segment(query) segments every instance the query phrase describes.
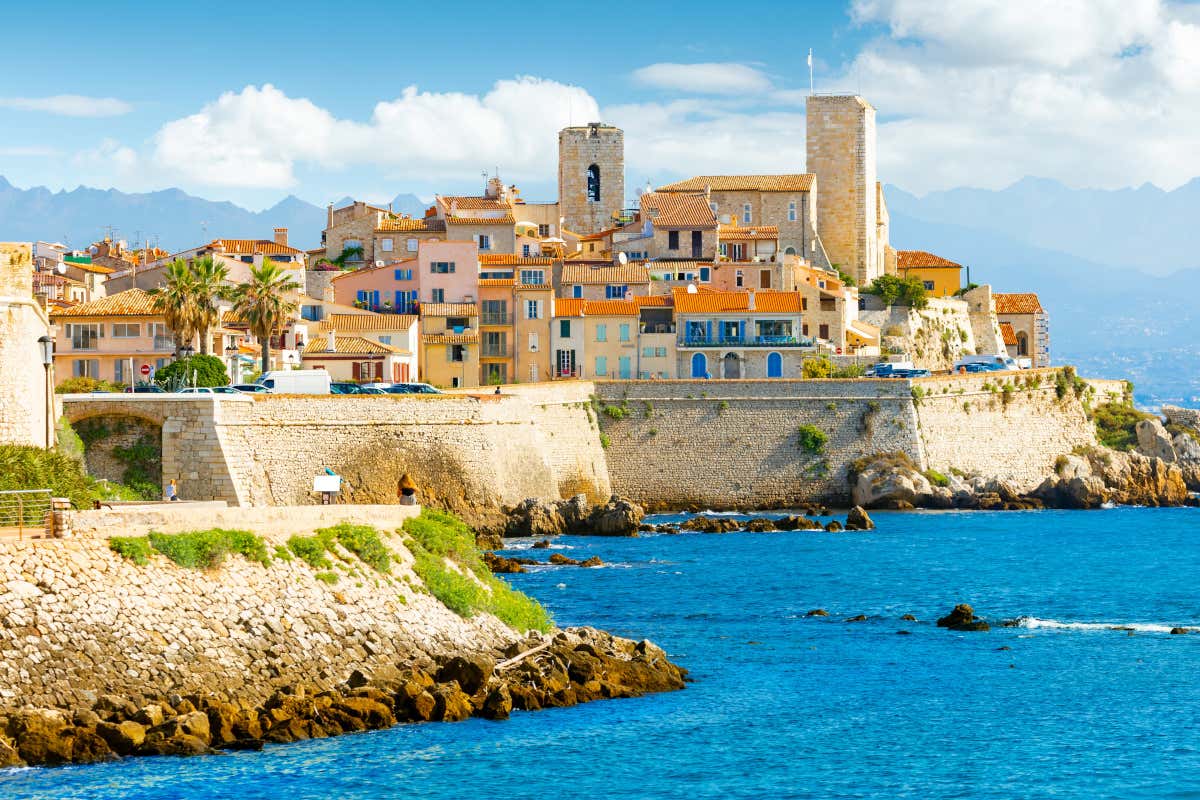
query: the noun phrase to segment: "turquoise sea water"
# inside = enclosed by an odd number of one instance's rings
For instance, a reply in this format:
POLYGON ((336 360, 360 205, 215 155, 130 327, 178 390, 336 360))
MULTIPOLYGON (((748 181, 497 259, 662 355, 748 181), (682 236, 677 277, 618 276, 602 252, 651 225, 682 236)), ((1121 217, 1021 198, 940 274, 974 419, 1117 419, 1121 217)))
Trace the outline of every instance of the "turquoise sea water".
POLYGON ((561 624, 593 624, 627 636, 652 638, 692 672, 695 682, 682 692, 517 715, 508 721, 418 725, 227 755, 187 759, 141 759, 68 769, 0 771, 0 798, 356 798, 834 798, 1200 798, 1200 634, 1170 636, 1161 626, 1200 625, 1200 510, 1117 509, 1097 512, 917 513, 876 515, 879 530, 863 534, 796 533, 653 536, 633 539, 562 538, 574 558, 597 554, 612 566, 600 569, 556 568, 507 577, 550 607, 561 624), (935 628, 932 620, 963 600, 991 620, 1028 615, 1032 626, 961 634, 935 628), (829 618, 804 618, 806 610, 828 608, 829 618), (1108 630, 1109 625, 1134 625, 1135 633, 1108 630), (904 613, 914 613, 921 622, 900 622, 904 613), (867 622, 843 621, 863 612, 867 622))

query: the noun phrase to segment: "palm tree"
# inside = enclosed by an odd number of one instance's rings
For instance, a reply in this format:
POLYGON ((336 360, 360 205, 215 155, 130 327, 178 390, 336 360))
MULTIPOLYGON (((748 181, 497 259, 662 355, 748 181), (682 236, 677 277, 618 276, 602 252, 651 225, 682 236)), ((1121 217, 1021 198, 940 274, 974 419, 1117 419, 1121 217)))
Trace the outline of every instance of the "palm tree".
POLYGON ((347 269, 347 262, 354 258, 361 258, 365 250, 360 246, 345 247, 340 255, 332 259, 322 257, 316 261, 316 265, 325 264, 336 266, 339 270, 343 270, 347 269))
POLYGON ((185 343, 190 343, 196 332, 196 321, 197 317, 195 283, 192 271, 188 264, 182 259, 176 259, 167 265, 164 272, 164 281, 160 286, 150 290, 154 310, 163 316, 165 323, 175 337, 176 357, 185 343))
POLYGON ((300 285, 290 278, 280 266, 265 258, 260 268, 251 267, 249 280, 235 288, 232 294, 233 310, 247 325, 250 332, 261 344, 261 369, 265 374, 269 369, 270 336, 277 330, 281 328, 297 309, 298 303, 284 296, 300 290, 300 285))
POLYGON ((193 262, 191 266, 194 314, 194 327, 200 338, 200 354, 208 354, 210 350, 210 340, 209 331, 218 325, 220 318, 220 311, 216 301, 230 295, 226 283, 228 276, 228 268, 223 264, 216 263, 211 256, 206 256, 193 262))

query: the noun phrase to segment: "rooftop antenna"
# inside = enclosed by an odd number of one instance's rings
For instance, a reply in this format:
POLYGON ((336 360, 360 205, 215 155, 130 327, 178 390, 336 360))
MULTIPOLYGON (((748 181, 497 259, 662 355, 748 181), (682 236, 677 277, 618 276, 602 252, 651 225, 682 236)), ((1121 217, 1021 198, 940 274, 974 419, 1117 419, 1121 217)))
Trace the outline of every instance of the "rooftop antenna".
POLYGON ((807 63, 810 75, 810 96, 815 94, 814 88, 813 71, 813 52, 812 48, 809 48, 807 59, 807 63))

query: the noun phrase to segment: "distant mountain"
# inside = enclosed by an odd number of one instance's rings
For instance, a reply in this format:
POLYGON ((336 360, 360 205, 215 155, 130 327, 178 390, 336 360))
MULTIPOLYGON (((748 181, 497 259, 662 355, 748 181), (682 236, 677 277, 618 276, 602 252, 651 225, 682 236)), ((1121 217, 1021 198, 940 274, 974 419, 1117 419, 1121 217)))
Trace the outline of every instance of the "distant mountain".
POLYGON ((311 248, 318 245, 326 214, 324 210, 291 195, 263 212, 252 212, 231 203, 205 200, 175 189, 129 194, 112 189, 104 190, 80 187, 71 191, 52 192, 41 186, 22 191, 0 176, 0 239, 68 241, 72 247, 81 248, 103 237, 107 225, 117 229, 117 237, 133 243, 140 229, 142 241, 156 237, 160 247, 173 251, 191 247, 220 236, 230 238, 272 238, 274 227, 288 227, 289 243, 296 247, 311 248))
POLYGON ((1120 190, 1071 189, 1054 180, 1027 177, 1002 190, 959 188, 916 197, 890 185, 886 190, 889 211, 913 219, 994 232, 1039 248, 1070 253, 1095 263, 1126 268, 1132 266, 1159 276, 1182 269, 1200 267, 1200 227, 1194 223, 1200 208, 1200 177, 1168 192, 1149 184, 1120 190))
MULTIPOLYGON (((391 210, 397 214, 406 214, 414 217, 421 218, 430 204, 423 201, 414 194, 402 193, 396 196, 391 203, 391 210)), ((350 205, 355 201, 355 197, 345 196, 334 203, 334 208, 340 208, 350 205)), ((378 207, 387 207, 383 204, 378 207)))

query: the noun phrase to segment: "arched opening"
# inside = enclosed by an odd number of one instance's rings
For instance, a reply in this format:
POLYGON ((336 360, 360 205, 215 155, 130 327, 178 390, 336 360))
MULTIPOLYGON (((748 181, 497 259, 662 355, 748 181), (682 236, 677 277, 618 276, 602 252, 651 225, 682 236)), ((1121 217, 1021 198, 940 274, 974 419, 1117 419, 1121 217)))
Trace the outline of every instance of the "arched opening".
POLYGON ((740 360, 737 354, 732 352, 726 354, 723 358, 723 377, 727 379, 737 379, 741 377, 740 360))
POLYGON ((784 249, 784 255, 796 255, 796 250, 793 246, 789 246, 784 249))
POLYGON ((591 164, 587 170, 587 198, 589 202, 599 202, 601 198, 600 170, 597 164, 591 164))
POLYGON ((707 367, 707 360, 704 354, 698 352, 692 355, 691 364, 691 378, 705 378, 708 376, 707 367))
POLYGON ((773 352, 768 354, 767 359, 767 378, 782 378, 782 358, 780 353, 773 352))
POLYGON ((1028 339, 1027 334, 1023 331, 1016 333, 1017 345, 1017 356, 1028 356, 1028 339))

